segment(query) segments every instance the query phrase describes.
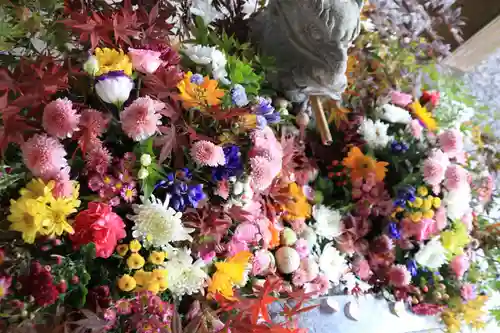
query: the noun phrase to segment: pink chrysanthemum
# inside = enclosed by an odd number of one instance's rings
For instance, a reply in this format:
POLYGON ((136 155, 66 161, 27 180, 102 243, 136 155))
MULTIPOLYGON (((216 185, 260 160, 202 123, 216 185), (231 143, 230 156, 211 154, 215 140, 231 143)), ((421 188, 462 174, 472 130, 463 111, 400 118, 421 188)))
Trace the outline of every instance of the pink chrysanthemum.
POLYGON ((152 99, 148 96, 138 98, 129 106, 122 111, 120 115, 120 119, 122 124, 122 128, 126 135, 136 141, 145 140, 154 134, 159 129, 157 127, 162 115, 158 113, 160 111, 165 108, 165 103, 152 99))
POLYGON ((108 150, 102 145, 98 145, 92 150, 87 153, 85 157, 87 169, 91 171, 94 171, 102 175, 102 174, 106 173, 109 167, 112 158, 108 150))
POLYGON ((440 150, 434 150, 428 158, 424 162, 423 171, 424 179, 426 183, 432 186, 438 186, 443 180, 445 176, 445 173, 450 163, 447 155, 440 150))
POLYGON ((462 167, 458 165, 450 165, 447 169, 445 173, 445 177, 444 184, 446 188, 450 191, 459 189, 464 186, 468 186, 468 172, 462 167))
POLYGON ((257 190, 262 191, 268 188, 271 184, 276 174, 274 171, 274 168, 271 162, 269 162, 266 158, 259 156, 250 158, 250 162, 251 170, 250 177, 253 187, 257 190))
POLYGON ((80 127, 84 128, 87 131, 88 135, 97 137, 101 135, 105 130, 107 126, 108 122, 107 118, 104 114, 99 111, 92 109, 87 109, 82 111, 80 122, 80 127))
POLYGON ((67 167, 62 170, 59 173, 53 180, 55 181, 55 186, 52 192, 53 192, 54 197, 58 198, 63 197, 70 198, 73 194, 73 181, 70 180, 70 169, 71 168, 67 167))
POLYGON ((423 130, 424 128, 417 119, 413 119, 410 123, 409 127, 412 135, 415 139, 420 140, 422 137, 423 130))
POLYGON ((195 163, 201 166, 209 166, 214 167, 225 164, 225 158, 223 148, 212 143, 212 142, 201 140, 203 141, 196 141, 191 148, 191 155, 195 163))
POLYGON ((36 134, 22 145, 22 152, 25 164, 35 177, 40 177, 44 179, 53 179, 59 174, 60 170, 67 166, 67 160, 65 159, 66 153, 64 147, 57 139, 50 137, 45 134, 36 134))
POLYGON ((53 101, 46 105, 44 109, 42 123, 44 128, 48 134, 60 138, 72 137, 72 135, 78 128, 80 117, 76 112, 77 112, 73 107, 72 101, 66 98, 60 98, 53 101))
POLYGON ((412 95, 397 91, 392 91, 391 93, 391 97, 392 103, 401 107, 404 107, 411 103, 413 101, 413 97, 412 95))
POLYGON ((126 299, 121 299, 115 302, 115 308, 118 314, 125 315, 127 315, 131 313, 132 309, 132 305, 130 301, 126 299))
POLYGON ((468 257, 464 254, 460 255, 458 255, 453 258, 450 263, 451 270, 453 271, 458 279, 461 279, 469 268, 470 266, 470 262, 468 257))
POLYGON ((404 265, 395 265, 390 268, 390 269, 388 273, 388 279, 390 284, 394 286, 399 288, 407 286, 411 283, 411 274, 408 270, 404 265))
POLYGON ((459 158, 462 153, 464 149, 463 138, 463 134, 457 129, 451 129, 453 130, 448 130, 439 135, 438 140, 439 138, 439 143, 442 150, 444 152, 451 158, 459 158))

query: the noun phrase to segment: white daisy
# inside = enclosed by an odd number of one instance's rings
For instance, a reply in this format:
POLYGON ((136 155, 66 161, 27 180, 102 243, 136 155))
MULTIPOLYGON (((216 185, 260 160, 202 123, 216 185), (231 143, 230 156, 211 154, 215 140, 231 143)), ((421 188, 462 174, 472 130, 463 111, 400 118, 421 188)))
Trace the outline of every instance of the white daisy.
POLYGON ((215 48, 207 46, 195 44, 186 44, 183 50, 186 55, 194 62, 197 64, 206 65, 210 64, 212 61, 212 54, 215 48))
POLYGON ((348 268, 344 255, 343 255, 334 247, 332 243, 328 243, 325 247, 319 259, 319 263, 320 269, 325 275, 334 285, 338 285, 342 276, 347 272, 348 268))
POLYGON ((313 211, 312 215, 316 222, 314 225, 315 231, 316 229, 316 234, 329 240, 333 240, 333 238, 340 236, 342 232, 342 217, 339 211, 331 209, 323 205, 316 205, 313 207, 313 211))
POLYGON ((134 238, 139 238, 145 241, 146 243, 156 247, 167 247, 170 242, 187 240, 192 242, 192 238, 189 234, 195 229, 184 227, 181 220, 182 214, 169 207, 170 196, 167 196, 164 202, 152 196, 150 200, 143 201, 141 205, 132 205, 135 215, 126 216, 135 223, 132 229, 134 238))
POLYGON ((387 132, 389 125, 384 123, 379 120, 373 123, 373 120, 365 118, 358 131, 358 133, 362 135, 364 139, 370 147, 375 148, 385 148, 389 142, 393 139, 391 136, 388 136, 387 132))

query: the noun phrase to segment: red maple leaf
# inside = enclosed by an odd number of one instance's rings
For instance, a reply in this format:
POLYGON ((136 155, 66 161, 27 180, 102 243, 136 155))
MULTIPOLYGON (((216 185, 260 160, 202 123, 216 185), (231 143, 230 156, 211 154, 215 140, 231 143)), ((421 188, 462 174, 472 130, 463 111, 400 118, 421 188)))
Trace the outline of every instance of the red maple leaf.
POLYGON ((159 163, 163 163, 171 154, 172 151, 175 146, 176 142, 176 127, 172 125, 173 126, 159 126, 159 129, 162 135, 156 137, 154 141, 155 146, 160 146, 161 148, 160 150, 159 163))
POLYGON ((278 279, 267 279, 263 286, 254 286, 254 294, 256 295, 256 299, 248 300, 252 303, 251 308, 251 321, 256 324, 259 320, 260 316, 267 322, 272 323, 267 306, 278 300, 279 299, 271 294, 274 292, 278 292, 281 286, 282 281, 278 279))
POLYGON ((231 226, 232 222, 231 218, 225 212, 219 208, 211 206, 206 206, 200 209, 188 209, 183 217, 184 224, 189 227, 194 228, 198 231, 200 237, 204 237, 211 236, 216 243, 220 243, 222 237, 226 234, 229 227, 231 226))
POLYGON ((145 76, 143 80, 143 86, 142 93, 147 95, 154 96, 160 100, 164 100, 168 98, 175 98, 177 94, 177 84, 181 81, 183 77, 183 73, 175 66, 170 66, 168 67, 160 67, 154 74, 145 76))

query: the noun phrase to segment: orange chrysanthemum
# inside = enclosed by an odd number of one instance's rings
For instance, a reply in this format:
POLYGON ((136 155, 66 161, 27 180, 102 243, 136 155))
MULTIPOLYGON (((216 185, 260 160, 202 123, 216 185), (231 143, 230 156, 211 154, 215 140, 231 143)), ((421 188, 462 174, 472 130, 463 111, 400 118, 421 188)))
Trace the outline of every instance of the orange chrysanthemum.
POLYGON ((177 86, 180 92, 180 96, 184 107, 187 108, 195 107, 206 108, 209 106, 215 106, 221 103, 220 97, 221 98, 225 95, 224 91, 217 88, 219 83, 215 80, 211 80, 208 76, 204 77, 202 82, 198 84, 196 82, 192 82, 191 78, 193 75, 191 71, 185 74, 184 78, 177 86))
POLYGON ((286 213, 284 217, 287 221, 291 221, 299 219, 305 219, 311 216, 311 206, 308 201, 301 187, 296 183, 291 183, 288 185, 287 192, 288 200, 282 205, 281 209, 286 213))
POLYGON ((358 147, 352 147, 349 152, 347 157, 343 161, 344 166, 350 169, 351 175, 351 179, 354 180, 367 178, 369 174, 375 174, 376 181, 382 181, 385 177, 387 169, 385 167, 389 164, 386 162, 377 162, 376 159, 366 155, 364 155, 358 147))

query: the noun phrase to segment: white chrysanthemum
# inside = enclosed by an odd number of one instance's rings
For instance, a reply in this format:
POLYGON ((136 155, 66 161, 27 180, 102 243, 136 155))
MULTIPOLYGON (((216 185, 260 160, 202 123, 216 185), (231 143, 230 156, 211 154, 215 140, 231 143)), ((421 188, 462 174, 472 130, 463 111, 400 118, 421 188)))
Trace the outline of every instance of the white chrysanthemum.
POLYGON ((201 291, 205 286, 208 276, 203 269, 204 265, 202 258, 193 263, 193 260, 188 249, 175 249, 171 254, 168 261, 163 264, 163 265, 167 272, 167 276, 168 288, 176 298, 180 298, 185 295, 190 295, 201 291))
POLYGON ((211 56, 213 56, 212 57, 211 65, 213 78, 217 80, 222 80, 225 82, 223 83, 228 83, 227 78, 228 74, 226 70, 227 59, 224 53, 217 49, 214 49, 211 56))
POLYGON ((325 247, 319 259, 319 263, 320 269, 325 275, 334 285, 338 285, 342 276, 347 272, 348 268, 344 255, 343 255, 334 247, 332 243, 328 243, 325 247))
POLYGON ((207 25, 216 20, 222 18, 222 13, 217 10, 212 4, 213 0, 193 0, 191 4, 190 11, 193 15, 201 17, 206 25, 207 25))
POLYGON ((342 232, 342 217, 340 213, 336 210, 330 209, 323 205, 316 205, 313 207, 313 211, 312 215, 316 222, 314 226, 317 235, 321 236, 329 240, 333 240, 333 238, 340 236, 342 232))
POLYGON ((359 128, 358 133, 362 135, 364 139, 370 147, 375 148, 385 148, 392 139, 392 137, 388 136, 387 132, 389 125, 384 123, 378 120, 374 122, 370 119, 365 119, 359 128))
POLYGON ((389 122, 394 123, 408 124, 411 122, 412 118, 410 114, 407 110, 391 104, 384 104, 380 109, 380 118, 389 122))
POLYGON ((421 248, 415 255, 415 259, 418 264, 425 267, 436 270, 446 263, 446 250, 443 246, 438 237, 434 238, 421 248))
POLYGON ((195 44, 186 44, 183 50, 186 55, 194 62, 197 64, 206 65, 210 64, 212 61, 212 54, 215 48, 213 47, 206 46, 195 44))
POLYGON ((472 197, 470 186, 466 183, 465 185, 456 190, 450 191, 445 192, 443 202, 446 207, 447 217, 453 220, 457 219, 461 219, 470 209, 470 204, 472 197))
POLYGON ((158 247, 167 247, 169 242, 188 240, 192 242, 192 238, 189 234, 195 229, 184 227, 181 220, 182 213, 176 211, 167 205, 169 205, 170 196, 167 196, 164 202, 151 195, 151 199, 146 201, 139 205, 133 205, 134 215, 126 216, 135 223, 132 229, 134 238, 139 238, 146 241, 149 244, 158 247))

